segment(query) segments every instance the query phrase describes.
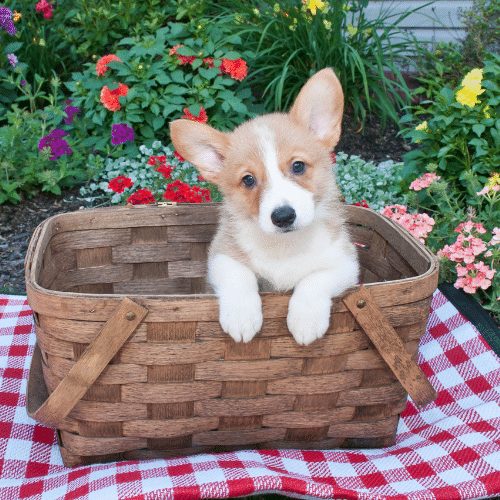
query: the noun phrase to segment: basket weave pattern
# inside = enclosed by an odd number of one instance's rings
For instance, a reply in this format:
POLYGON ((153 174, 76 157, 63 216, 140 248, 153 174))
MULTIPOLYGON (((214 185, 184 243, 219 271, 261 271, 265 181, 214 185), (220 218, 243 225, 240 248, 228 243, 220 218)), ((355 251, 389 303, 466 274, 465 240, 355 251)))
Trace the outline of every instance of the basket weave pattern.
MULTIPOLYGON (((219 328, 217 299, 208 293, 205 280, 207 248, 216 228, 217 206, 196 206, 99 209, 60 215, 45 221, 34 234, 27 257, 26 275, 28 298, 35 315, 37 341, 41 355, 40 363, 48 393, 52 393, 82 356, 126 296, 147 309, 146 316, 69 414, 57 424, 64 463, 71 465, 107 460, 146 458, 249 447, 272 448, 299 448, 378 447, 393 444, 400 411, 404 409, 407 393, 342 300, 334 301, 331 325, 325 337, 306 347, 297 345, 285 326, 289 294, 263 293, 264 323, 262 331, 248 344, 235 343, 219 328)), ((388 322, 393 326, 410 355, 414 355, 426 325, 431 296, 438 280, 435 258, 401 229, 371 211, 350 206, 348 216, 353 240, 361 244, 359 251, 363 280, 388 322)))

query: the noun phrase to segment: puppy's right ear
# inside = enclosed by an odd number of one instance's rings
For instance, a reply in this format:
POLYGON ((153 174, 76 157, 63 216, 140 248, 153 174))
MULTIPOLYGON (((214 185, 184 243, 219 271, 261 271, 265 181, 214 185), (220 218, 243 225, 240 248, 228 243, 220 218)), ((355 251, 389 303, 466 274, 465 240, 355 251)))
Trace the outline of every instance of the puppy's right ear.
POLYGON ((219 175, 222 170, 224 160, 228 146, 229 140, 227 134, 216 130, 205 124, 195 122, 184 119, 179 119, 170 123, 170 135, 175 148, 180 154, 183 157, 195 165, 204 178, 210 182, 217 183, 219 175))

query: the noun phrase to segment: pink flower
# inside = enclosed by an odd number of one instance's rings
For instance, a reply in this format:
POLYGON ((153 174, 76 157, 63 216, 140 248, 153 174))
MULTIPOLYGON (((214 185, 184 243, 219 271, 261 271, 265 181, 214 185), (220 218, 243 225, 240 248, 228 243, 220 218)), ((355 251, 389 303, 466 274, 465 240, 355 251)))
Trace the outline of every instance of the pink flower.
POLYGON ((395 221, 407 230, 422 243, 424 244, 428 235, 432 230, 435 223, 434 219, 426 214, 414 214, 408 213, 406 206, 400 205, 391 205, 383 208, 381 212, 383 215, 395 221))
POLYGON ((467 293, 475 293, 478 288, 485 290, 491 286, 491 280, 495 274, 496 271, 487 266, 482 260, 476 263, 470 263, 465 266, 458 264, 456 267, 458 277, 454 285, 457 288, 462 288, 467 293))
POLYGON ((419 191, 428 187, 435 181, 442 178, 434 173, 426 173, 416 179, 410 184, 409 189, 416 191, 419 191))
POLYGON ((484 227, 481 223, 474 223, 470 220, 467 221, 462 223, 457 226, 454 231, 458 233, 461 233, 472 234, 476 232, 480 234, 484 234, 486 233, 486 229, 484 227))
POLYGON ((439 257, 444 257, 451 261, 459 263, 463 262, 467 264, 474 262, 476 256, 487 250, 484 241, 471 235, 467 236, 460 234, 452 245, 447 245, 437 253, 439 257))

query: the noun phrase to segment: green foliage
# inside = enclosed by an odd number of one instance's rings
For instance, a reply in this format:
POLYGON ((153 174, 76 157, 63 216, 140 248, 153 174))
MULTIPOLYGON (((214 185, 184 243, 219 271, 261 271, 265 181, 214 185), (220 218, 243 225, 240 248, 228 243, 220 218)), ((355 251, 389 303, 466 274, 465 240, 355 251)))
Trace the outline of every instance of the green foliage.
POLYGON ((146 0, 138 2, 130 0, 76 0, 69 2, 54 2, 53 17, 47 20, 35 10, 36 0, 13 0, 9 6, 22 14, 22 18, 17 25, 20 40, 24 43, 19 56, 29 67, 29 77, 38 74, 45 78, 50 78, 54 71, 61 77, 79 69, 84 61, 91 60, 93 55, 102 55, 113 50, 118 41, 129 35, 135 36, 153 33, 162 26, 166 24, 176 11, 176 1, 146 0))
POLYGON ((488 51, 498 53, 500 46, 498 30, 498 26, 500 15, 500 3, 496 0, 473 0, 471 8, 462 12, 462 19, 467 31, 467 35, 463 43, 463 58, 469 65, 474 66, 480 65, 488 51))
POLYGON ((390 160, 379 163, 367 162, 355 155, 350 156, 339 152, 336 156, 336 162, 335 169, 337 182, 345 199, 346 203, 351 204, 365 200, 371 209, 378 210, 389 204, 405 204, 405 198, 400 187, 403 164, 394 162, 390 160))
POLYGON ((486 181, 488 177, 500 163, 500 121, 497 117, 500 106, 499 78, 500 74, 499 56, 491 56, 485 64, 482 85, 485 91, 477 96, 480 102, 472 107, 457 102, 455 91, 449 87, 445 87, 431 100, 424 101, 408 109, 409 113, 402 117, 401 123, 404 128, 404 136, 417 144, 417 148, 404 156, 405 166, 403 173, 408 182, 424 172, 433 170, 445 180, 449 182, 464 206, 468 205, 477 206, 477 198, 475 194, 486 181), (422 125, 423 130, 416 130, 415 125, 424 119, 427 126, 422 125))
POLYGON ((252 115, 252 95, 248 86, 220 73, 219 66, 223 57, 234 59, 241 57, 251 58, 249 51, 237 52, 235 48, 243 48, 240 37, 228 35, 226 24, 208 22, 197 26, 170 22, 168 27, 159 29, 155 36, 127 37, 120 41, 116 53, 122 62, 111 62, 106 75, 97 77, 94 63, 87 63, 85 71, 72 74, 72 80, 65 85, 71 92, 75 105, 82 109, 85 119, 79 121, 79 133, 84 145, 100 151, 110 152, 110 132, 112 123, 127 123, 134 126, 137 142, 150 142, 155 138, 166 140, 168 136, 168 122, 182 116, 184 108, 188 107, 192 114, 198 116, 201 105, 206 110, 210 124, 222 129, 229 128, 240 123, 252 115), (112 89, 117 88, 117 81, 126 85, 130 88, 127 96, 120 98, 121 109, 115 112, 108 111, 100 101, 101 90, 105 85, 112 89), (192 64, 181 64, 177 55, 196 57, 192 64), (202 59, 209 57, 214 58, 215 67, 211 68, 202 59), (175 55, 168 52, 177 44, 182 44, 175 55))
POLYGON ((415 77, 420 86, 411 92, 414 99, 432 99, 446 85, 453 87, 457 86, 464 74, 474 66, 466 65, 463 59, 463 52, 460 45, 454 43, 442 42, 431 48, 424 45, 418 47, 418 61, 417 66, 418 72, 415 77))
POLYGON ((69 188, 85 181, 87 176, 82 159, 77 152, 70 156, 63 156, 55 161, 49 159, 51 153, 47 151, 38 152, 38 144, 41 138, 55 128, 63 118, 63 112, 58 107, 48 106, 41 110, 36 110, 32 113, 19 109, 15 104, 7 116, 8 125, 0 127, 0 204, 7 203, 19 203, 22 199, 22 194, 30 196, 40 190, 54 194, 59 195, 62 188, 69 188))
POLYGON ((306 80, 317 71, 328 66, 334 68, 340 78, 345 95, 347 110, 363 123, 368 114, 377 114, 384 123, 389 119, 397 121, 399 109, 409 102, 409 91, 400 69, 409 58, 416 45, 416 40, 398 27, 402 20, 414 11, 410 10, 400 15, 391 14, 389 9, 382 10, 377 18, 372 20, 364 14, 369 0, 355 0, 351 2, 334 2, 313 14, 298 0, 246 2, 242 0, 216 3, 227 6, 225 16, 231 19, 236 33, 245 40, 245 46, 257 54, 249 76, 251 84, 264 98, 267 110, 283 110, 289 106, 306 80))

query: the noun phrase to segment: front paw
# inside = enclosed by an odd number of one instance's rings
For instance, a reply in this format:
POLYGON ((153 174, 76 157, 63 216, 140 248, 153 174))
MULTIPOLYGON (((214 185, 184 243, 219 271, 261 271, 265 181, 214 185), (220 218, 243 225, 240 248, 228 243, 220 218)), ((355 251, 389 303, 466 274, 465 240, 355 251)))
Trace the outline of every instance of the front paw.
POLYGON ((329 327, 330 317, 331 303, 330 299, 320 299, 318 298, 314 301, 307 300, 299 295, 293 294, 290 300, 287 321, 288 328, 298 344, 306 345, 323 336, 329 327))
POLYGON ((263 320, 261 299, 259 294, 250 294, 239 300, 233 297, 227 298, 220 297, 219 302, 220 312, 219 319, 222 329, 228 334, 237 342, 249 342, 260 330, 262 326, 263 320))

